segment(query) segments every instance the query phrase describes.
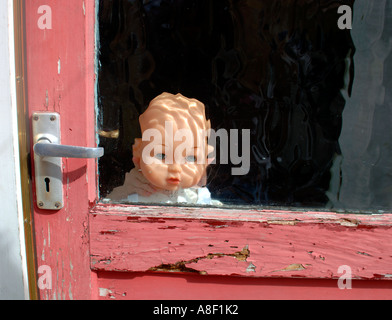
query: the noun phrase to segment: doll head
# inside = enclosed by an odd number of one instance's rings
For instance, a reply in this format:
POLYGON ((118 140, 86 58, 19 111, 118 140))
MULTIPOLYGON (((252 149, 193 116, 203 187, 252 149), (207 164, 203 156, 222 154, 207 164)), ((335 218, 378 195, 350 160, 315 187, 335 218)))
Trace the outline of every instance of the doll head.
POLYGON ((206 120, 204 104, 197 100, 187 98, 180 94, 175 95, 167 93, 163 93, 151 101, 147 109, 139 118, 142 134, 142 139, 136 139, 133 147, 134 161, 135 165, 140 168, 146 179, 156 187, 166 190, 174 190, 193 187, 205 176, 208 160, 207 155, 212 151, 212 147, 207 145, 207 135, 210 128, 210 122, 206 120))

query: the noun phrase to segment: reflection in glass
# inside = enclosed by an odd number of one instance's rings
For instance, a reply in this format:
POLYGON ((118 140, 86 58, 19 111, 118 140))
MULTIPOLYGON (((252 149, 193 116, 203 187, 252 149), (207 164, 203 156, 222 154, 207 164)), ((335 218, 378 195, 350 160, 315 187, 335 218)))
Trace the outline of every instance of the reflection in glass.
POLYGON ((163 92, 178 93, 205 103, 207 117, 215 131, 237 129, 239 133, 250 130, 250 166, 247 175, 233 175, 231 170, 239 164, 220 163, 220 140, 217 139, 216 163, 208 167, 207 186, 213 198, 227 205, 276 206, 311 207, 332 210, 365 211, 392 210, 391 89, 391 21, 392 3, 386 0, 368 1, 321 1, 179 0, 99 0, 99 73, 98 77, 100 146, 105 147, 105 156, 99 162, 100 197, 109 198, 114 189, 123 185, 126 175, 134 168, 132 146, 136 138, 141 138, 139 119, 151 100, 163 92), (354 15, 352 30, 338 28, 338 7, 343 4, 352 6, 354 15))

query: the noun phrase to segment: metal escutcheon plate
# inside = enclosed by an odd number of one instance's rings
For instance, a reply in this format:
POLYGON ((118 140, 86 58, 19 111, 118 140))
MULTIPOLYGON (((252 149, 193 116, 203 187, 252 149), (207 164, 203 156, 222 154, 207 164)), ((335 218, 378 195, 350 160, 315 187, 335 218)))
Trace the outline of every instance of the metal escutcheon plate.
MULTIPOLYGON (((53 210, 59 210, 64 207, 63 198, 63 185, 62 180, 63 176, 62 171, 62 158, 54 157, 40 156, 34 153, 35 182, 36 190, 36 197, 37 205, 40 209, 53 210)), ((60 114, 53 112, 46 112, 44 113, 34 113, 32 118, 33 138, 33 143, 54 143, 59 144, 61 143, 60 130, 60 114)))

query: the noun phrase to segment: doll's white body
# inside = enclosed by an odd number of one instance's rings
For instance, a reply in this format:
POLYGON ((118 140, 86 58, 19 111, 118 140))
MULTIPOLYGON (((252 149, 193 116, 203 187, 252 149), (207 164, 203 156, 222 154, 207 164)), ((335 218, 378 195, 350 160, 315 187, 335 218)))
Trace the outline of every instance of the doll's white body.
POLYGON ((126 201, 131 202, 151 203, 162 204, 162 203, 169 204, 181 203, 192 204, 215 205, 222 205, 219 201, 211 199, 211 195, 207 187, 193 187, 191 188, 181 189, 173 191, 158 192, 147 197, 136 194, 129 195, 126 201))

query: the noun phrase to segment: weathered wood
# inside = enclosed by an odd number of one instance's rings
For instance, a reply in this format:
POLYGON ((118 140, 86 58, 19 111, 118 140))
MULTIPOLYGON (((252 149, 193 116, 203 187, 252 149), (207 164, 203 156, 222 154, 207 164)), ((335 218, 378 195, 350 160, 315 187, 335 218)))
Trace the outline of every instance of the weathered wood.
POLYGON ((280 277, 337 278, 343 275, 337 271, 344 264, 351 268, 353 279, 392 279, 392 217, 388 215, 354 215, 314 212, 300 213, 296 212, 243 210, 224 210, 209 208, 144 207, 136 206, 98 206, 90 215, 90 240, 91 268, 95 270, 108 271, 152 271, 185 272, 213 275, 237 275, 255 277, 280 277))
MULTIPOLYGON (((220 285, 204 286, 205 275, 229 276, 236 275, 247 277, 288 279, 295 277, 318 279, 339 277, 338 267, 345 264, 352 269, 353 279, 392 279, 391 240, 392 219, 390 215, 350 215, 329 213, 264 210, 241 210, 99 205, 93 209, 97 189, 95 160, 63 159, 65 207, 57 212, 47 212, 34 207, 34 224, 38 271, 41 266, 49 267, 52 272, 52 287, 39 290, 41 299, 79 299, 98 298, 101 293, 113 291, 111 286, 128 292, 128 298, 169 298, 173 295, 151 290, 156 284, 154 277, 161 273, 176 272, 190 276, 201 298, 206 291, 217 293, 233 283, 240 285, 235 277, 219 277, 220 285), (140 281, 131 281, 135 271, 141 273, 140 281), (138 282, 139 288, 129 295, 129 289, 138 282)), ((62 143, 72 145, 95 146, 94 71, 94 1, 73 0, 63 1, 48 0, 41 4, 33 1, 26 1, 26 60, 29 112, 50 110, 60 112, 62 120, 62 143), (37 12, 40 4, 52 8, 52 29, 40 29, 37 23, 40 16, 37 12)), ((264 283, 247 283, 247 293, 239 289, 237 297, 249 297, 253 292, 265 290, 264 283)), ((180 278, 173 291, 192 293, 180 278)), ((291 283, 273 282, 279 292, 291 283)), ((163 276, 159 278, 162 285, 174 282, 163 276)), ((321 286, 310 292, 324 289, 316 280, 310 287, 321 286)), ((372 285, 363 290, 373 293, 374 281, 369 281, 372 285)), ((379 292, 383 291, 386 281, 380 281, 379 292)))
MULTIPOLYGON (((334 279, 279 278, 261 278, 234 276, 203 276, 193 273, 157 273, 98 272, 98 292, 97 299, 110 300, 146 300, 150 299, 163 300, 180 300, 184 299, 193 300, 226 300, 230 304, 236 303, 235 300, 276 300, 312 300, 316 299, 349 300, 359 299, 390 300, 392 296, 392 282, 379 280, 352 280, 352 289, 339 290, 338 281, 334 279)), ((243 316, 245 310, 241 308, 239 314, 243 316)), ((189 315, 195 314, 189 311, 189 315)))
MULTIPOLYGON (((95 135, 94 85, 95 71, 94 67, 95 53, 95 8, 94 1, 85 1, 81 0, 63 1, 48 0, 44 2, 38 1, 26 1, 26 46, 27 92, 30 118, 33 112, 44 111, 55 111, 61 114, 61 134, 62 144, 92 147, 96 146, 95 135), (41 22, 45 20, 45 27, 41 22)), ((34 221, 38 276, 38 283, 40 283, 39 277, 49 275, 39 270, 51 270, 51 287, 40 285, 40 299, 86 299, 91 297, 91 272, 89 265, 88 214, 90 203, 96 199, 96 160, 70 159, 63 158, 64 208, 57 212, 47 211, 38 209, 34 196, 34 221)), ((34 187, 34 164, 32 174, 34 187)))

